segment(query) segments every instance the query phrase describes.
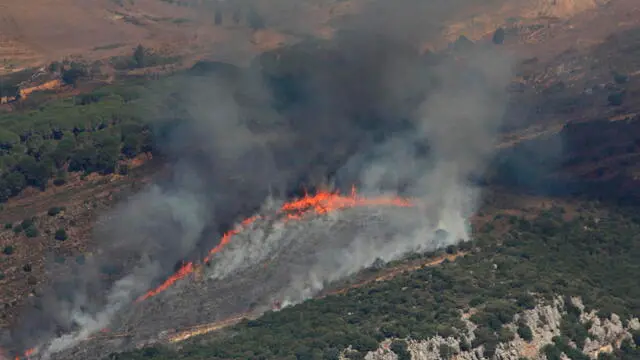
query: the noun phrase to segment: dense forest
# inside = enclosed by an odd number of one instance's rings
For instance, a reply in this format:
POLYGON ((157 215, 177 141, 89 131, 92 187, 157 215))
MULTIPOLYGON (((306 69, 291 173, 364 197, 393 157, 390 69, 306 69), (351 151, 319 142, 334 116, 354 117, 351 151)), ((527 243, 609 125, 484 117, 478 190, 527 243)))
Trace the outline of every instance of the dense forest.
POLYGON ((52 178, 55 185, 62 185, 65 181, 67 172, 81 171, 85 173, 97 172, 110 173, 117 171, 120 158, 133 157, 143 151, 151 151, 148 132, 140 117, 135 115, 136 109, 129 104, 134 101, 137 95, 135 88, 105 88, 94 92, 68 99, 52 101, 36 109, 15 113, 0 115, 0 190, 0 201, 5 201, 28 186, 44 189, 52 178))
MULTIPOLYGON (((462 249, 471 253, 452 262, 401 275, 388 282, 376 283, 338 295, 317 299, 277 312, 269 312, 257 320, 248 320, 228 330, 183 344, 179 351, 161 347, 151 347, 123 354, 112 354, 108 358, 121 360, 150 359, 338 359, 338 355, 349 346, 355 351, 348 353, 351 359, 362 359, 367 352, 377 349, 379 341, 388 338, 396 338, 391 348, 406 360, 407 339, 424 339, 437 335, 456 336, 464 329, 459 310, 478 309, 470 319, 480 326, 475 330, 476 340, 463 343, 462 350, 484 345, 487 357, 493 355, 499 343, 512 339, 514 334, 503 325, 513 321, 515 314, 558 296, 580 296, 588 310, 596 309, 600 318, 609 318, 613 312, 626 321, 631 317, 640 317, 640 289, 637 285, 640 263, 636 260, 640 255, 640 217, 629 211, 604 212, 591 207, 580 211, 568 222, 562 208, 554 208, 533 218, 499 215, 491 222, 476 230, 476 240, 446 250, 453 253, 462 249)), ((589 359, 569 343, 583 344, 589 333, 570 306, 561 326, 562 334, 543 350, 549 360, 559 359, 562 351, 575 359, 589 359)), ((626 340, 619 349, 610 354, 603 353, 598 359, 638 359, 640 355, 640 333, 635 333, 633 341, 626 340)), ((531 330, 520 324, 517 333, 524 339, 530 339, 531 330)))

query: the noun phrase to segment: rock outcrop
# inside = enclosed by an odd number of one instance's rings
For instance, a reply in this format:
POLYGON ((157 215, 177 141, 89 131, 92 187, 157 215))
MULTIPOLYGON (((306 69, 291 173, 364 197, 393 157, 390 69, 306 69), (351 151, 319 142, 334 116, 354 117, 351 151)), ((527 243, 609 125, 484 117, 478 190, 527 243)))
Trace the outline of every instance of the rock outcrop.
MULTIPOLYGON (((461 344, 466 341, 470 342, 475 338, 474 333, 476 326, 463 314, 462 318, 467 328, 459 338, 437 336, 421 341, 407 340, 408 350, 413 360, 442 360, 441 349, 444 345, 450 352, 450 359, 461 360, 517 360, 524 358, 535 360, 546 360, 545 356, 541 354, 541 349, 552 342, 554 337, 561 335, 560 329, 563 316, 567 313, 565 301, 559 296, 553 302, 546 304, 540 304, 533 309, 525 311, 515 316, 513 323, 506 325, 515 334, 515 338, 511 341, 499 344, 493 357, 488 358, 483 355, 484 351, 483 346, 466 351, 461 351, 461 344), (517 335, 516 326, 520 323, 524 323, 531 329, 532 335, 531 341, 526 341, 517 335)), ((596 309, 585 313, 585 308, 580 298, 571 298, 572 305, 581 310, 580 323, 585 324, 590 324, 589 335, 582 351, 595 360, 599 353, 612 351, 620 346, 623 340, 631 337, 631 331, 640 329, 640 321, 637 317, 627 321, 625 325, 618 315, 614 314, 608 319, 599 319, 596 309)), ((381 343, 379 349, 366 355, 365 360, 395 360, 399 358, 390 348, 391 338, 381 343)))

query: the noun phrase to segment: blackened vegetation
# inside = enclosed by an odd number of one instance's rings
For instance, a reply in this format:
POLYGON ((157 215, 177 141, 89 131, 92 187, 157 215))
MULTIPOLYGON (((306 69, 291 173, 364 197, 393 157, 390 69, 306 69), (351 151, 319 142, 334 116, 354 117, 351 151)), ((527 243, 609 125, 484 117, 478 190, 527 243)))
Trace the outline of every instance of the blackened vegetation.
MULTIPOLYGON (((280 359, 335 359, 339 352, 350 345, 358 353, 350 355, 361 359, 366 352, 376 349, 379 341, 386 338, 423 339, 436 335, 462 337, 464 351, 483 344, 486 356, 492 356, 498 343, 513 339, 515 334, 505 328, 505 324, 513 322, 515 314, 531 308, 537 303, 552 300, 556 295, 581 296, 588 310, 597 309, 603 319, 616 312, 624 320, 640 313, 640 289, 635 285, 639 270, 636 259, 640 254, 638 235, 640 220, 633 212, 612 212, 605 216, 583 208, 574 220, 566 221, 560 211, 548 211, 531 220, 515 217, 510 218, 511 228, 498 239, 492 232, 476 234, 477 241, 460 246, 472 254, 434 268, 424 268, 415 272, 401 275, 389 281, 351 290, 345 294, 314 300, 274 313, 268 313, 259 319, 244 322, 221 334, 207 337, 184 344, 179 352, 161 348, 141 350, 123 354, 112 354, 109 359, 236 359, 257 358, 280 359), (464 339, 460 310, 465 311, 472 307, 479 311, 470 319, 480 326, 475 332, 476 338, 471 344, 464 339)), ((588 324, 579 324, 577 311, 570 305, 561 325, 562 335, 543 351, 548 357, 563 352, 577 359, 585 357, 568 343, 584 344, 588 324)), ((636 344, 627 341, 610 355, 610 359, 636 359, 640 354, 640 334, 635 334, 636 344)), ((527 342, 532 338, 531 329, 520 322, 516 333, 527 342)), ((406 343, 397 340, 391 348, 406 359, 406 343)))

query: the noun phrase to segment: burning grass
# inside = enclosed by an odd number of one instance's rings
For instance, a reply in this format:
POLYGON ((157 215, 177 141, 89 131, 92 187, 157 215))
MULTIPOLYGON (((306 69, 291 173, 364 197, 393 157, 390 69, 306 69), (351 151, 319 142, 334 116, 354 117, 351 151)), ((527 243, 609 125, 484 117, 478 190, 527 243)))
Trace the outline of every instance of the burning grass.
MULTIPOLYGON (((381 196, 368 198, 358 195, 355 187, 352 187, 350 195, 343 195, 338 191, 331 192, 327 191, 321 191, 312 195, 307 193, 301 198, 284 203, 278 211, 278 216, 281 216, 288 220, 298 220, 303 218, 307 213, 312 213, 320 215, 347 208, 374 206, 386 206, 409 207, 413 206, 412 201, 400 197, 386 196, 381 196)), ((198 267, 192 262, 186 262, 177 272, 172 275, 160 285, 139 297, 135 302, 140 302, 157 295, 169 288, 175 283, 180 280, 195 272, 198 267)), ((231 241, 232 237, 260 218, 259 216, 253 216, 242 221, 239 226, 225 233, 218 244, 209 253, 203 260, 204 263, 209 263, 213 255, 219 252, 231 241)))

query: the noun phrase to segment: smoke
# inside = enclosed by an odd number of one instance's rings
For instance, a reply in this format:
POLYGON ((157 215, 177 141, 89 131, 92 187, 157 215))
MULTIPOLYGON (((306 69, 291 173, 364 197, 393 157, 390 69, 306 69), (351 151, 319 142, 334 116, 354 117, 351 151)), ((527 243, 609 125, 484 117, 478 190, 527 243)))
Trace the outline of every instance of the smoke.
POLYGON ((263 224, 257 224, 247 231, 247 236, 237 238, 217 256, 215 264, 209 273, 211 279, 230 279, 248 269, 266 261, 281 269, 272 281, 280 282, 270 288, 274 297, 288 304, 295 304, 318 293, 328 285, 370 266, 379 259, 388 262, 414 252, 432 251, 470 238, 467 220, 476 209, 481 191, 470 180, 484 171, 490 160, 495 148, 494 140, 501 123, 507 100, 505 88, 509 81, 511 63, 509 58, 499 56, 491 49, 480 48, 467 55, 471 61, 463 65, 444 63, 431 69, 437 85, 411 115, 411 131, 401 131, 372 146, 366 151, 361 150, 349 158, 336 172, 336 179, 357 179, 362 193, 373 196, 382 193, 402 194, 413 198, 417 205, 411 212, 387 213, 383 226, 376 216, 366 217, 358 232, 342 234, 335 223, 361 221, 363 217, 355 217, 349 212, 338 212, 326 218, 308 219, 297 229, 288 223, 267 227, 263 224), (322 237, 326 241, 313 241, 314 237, 322 237), (287 254, 295 249, 295 256, 287 254))
MULTIPOLYGON (((482 172, 493 154, 493 142, 507 102, 505 89, 511 74, 511 60, 494 47, 477 46, 435 61, 418 53, 422 30, 433 36, 437 16, 453 12, 454 6, 399 4, 390 7, 374 1, 374 7, 363 10, 364 16, 344 19, 346 31, 327 41, 313 40, 258 56, 248 69, 222 67, 202 75, 186 75, 162 84, 151 100, 150 112, 159 147, 171 164, 171 173, 107 214, 95 233, 101 248, 74 277, 64 279, 66 286, 44 297, 39 311, 30 311, 11 341, 20 348, 47 343, 46 355, 71 347, 108 325, 114 315, 175 269, 176 261, 201 258, 228 225, 258 210, 269 199, 283 200, 304 185, 311 188, 331 184, 344 189, 356 183, 363 194, 391 193, 414 197, 420 206, 410 215, 385 217, 389 228, 371 227, 376 221, 364 223, 361 231, 329 241, 310 242, 302 231, 288 236, 284 225, 275 222, 267 229, 253 228, 259 235, 238 240, 215 257, 209 277, 220 280, 269 259, 283 260, 277 295, 296 302, 315 294, 327 284, 346 277, 372 264, 377 259, 394 260, 410 252, 432 250, 470 237, 466 220, 476 208, 479 193, 469 179, 482 172), (396 14, 379 21, 367 14, 381 11, 381 6, 396 14), (302 263, 282 254, 299 248, 302 263)), ((351 219, 340 212, 329 219, 337 225, 351 219)), ((325 238, 333 238, 328 229, 325 238)))

